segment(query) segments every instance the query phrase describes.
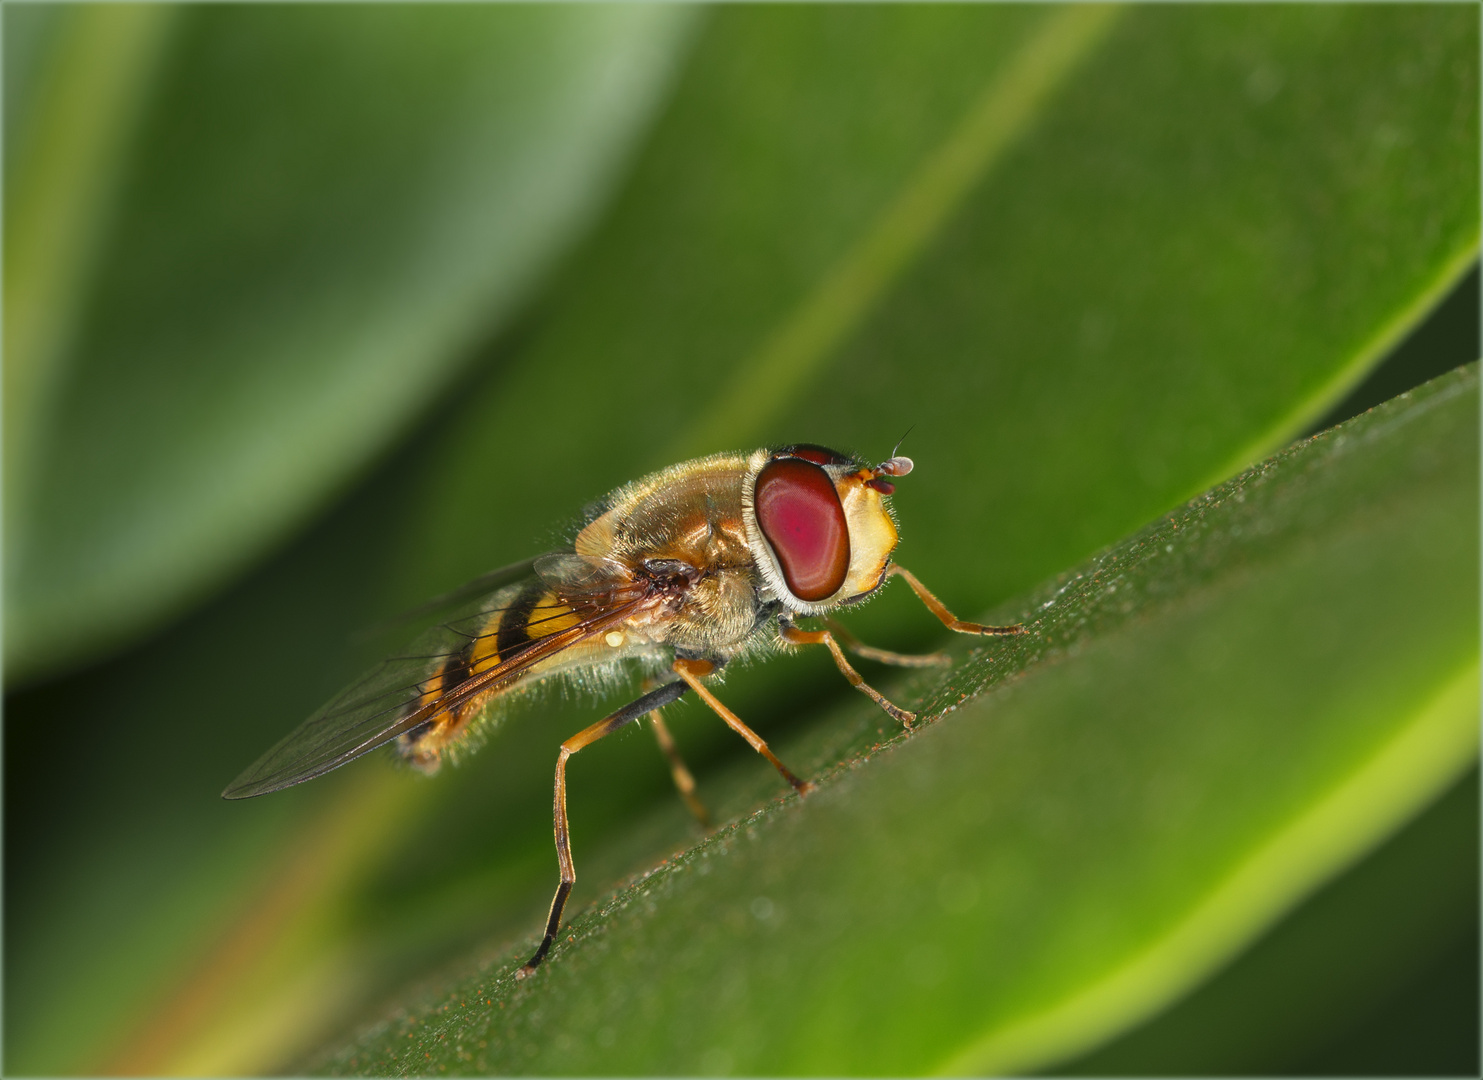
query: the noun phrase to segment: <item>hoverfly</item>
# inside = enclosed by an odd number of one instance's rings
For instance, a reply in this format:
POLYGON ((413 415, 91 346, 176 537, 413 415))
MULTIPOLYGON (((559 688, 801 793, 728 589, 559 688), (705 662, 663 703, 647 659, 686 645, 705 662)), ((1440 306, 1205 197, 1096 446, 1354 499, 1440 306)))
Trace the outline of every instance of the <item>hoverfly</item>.
POLYGON ((874 466, 817 445, 799 444, 744 454, 721 454, 681 463, 619 488, 595 505, 568 550, 551 553, 480 578, 460 594, 485 593, 450 621, 421 635, 407 654, 389 659, 335 697, 245 771, 222 795, 230 800, 257 796, 312 779, 389 742, 404 761, 429 774, 470 742, 504 698, 552 676, 577 674, 605 678, 638 666, 651 686, 640 697, 560 744, 555 773, 554 827, 560 877, 540 945, 519 975, 535 971, 555 939, 575 879, 566 809, 565 764, 574 753, 647 714, 682 795, 703 824, 706 815, 660 715, 661 709, 691 690, 774 767, 800 795, 810 790, 745 723, 716 698, 704 681, 734 660, 785 646, 824 645, 845 678, 904 726, 916 719, 869 686, 847 660, 840 643, 866 658, 910 666, 938 661, 865 647, 826 617, 872 596, 893 576, 901 576, 941 623, 956 632, 985 635, 1023 634, 1023 626, 986 626, 959 620, 912 574, 890 560, 899 538, 887 498, 914 463, 901 455, 874 466), (802 630, 799 617, 825 616, 827 629, 802 630))

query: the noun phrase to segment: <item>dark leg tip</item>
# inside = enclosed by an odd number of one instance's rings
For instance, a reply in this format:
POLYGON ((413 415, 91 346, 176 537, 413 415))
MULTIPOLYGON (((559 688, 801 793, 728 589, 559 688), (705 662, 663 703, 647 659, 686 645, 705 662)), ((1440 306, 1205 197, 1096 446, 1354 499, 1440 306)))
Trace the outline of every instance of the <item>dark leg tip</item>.
POLYGON ((1029 634, 1028 628, 1023 624, 1015 624, 1004 626, 992 626, 977 624, 973 624, 976 628, 975 632, 984 636, 1021 636, 1029 634))
POLYGON ((535 953, 516 973, 515 978, 520 981, 534 973, 543 960, 554 941, 554 936, 548 934, 535 953))

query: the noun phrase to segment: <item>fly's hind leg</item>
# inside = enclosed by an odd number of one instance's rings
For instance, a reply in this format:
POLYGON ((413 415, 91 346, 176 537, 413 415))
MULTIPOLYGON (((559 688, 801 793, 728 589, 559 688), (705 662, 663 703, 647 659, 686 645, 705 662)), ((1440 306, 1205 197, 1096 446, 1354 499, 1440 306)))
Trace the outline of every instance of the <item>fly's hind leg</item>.
POLYGON ((680 755, 677 747, 657 708, 649 713, 651 728, 661 750, 667 758, 676 788, 693 815, 706 831, 714 827, 707 809, 696 793, 696 782, 680 755))
POLYGON ((674 662, 673 669, 723 721, 746 740, 752 748, 769 761, 789 784, 801 795, 809 793, 814 786, 798 778, 772 753, 765 742, 721 702, 700 682, 700 678, 713 672, 717 667, 709 661, 678 658, 674 662))
POLYGON ((677 700, 688 688, 684 682, 672 682, 659 687, 562 743, 555 772, 554 817, 554 831, 560 871, 560 882, 552 902, 543 939, 535 954, 517 973, 517 978, 523 978, 534 972, 552 946, 560 926, 562 913, 575 881, 575 872, 571 852, 566 803, 565 769, 567 760, 578 751, 649 712, 677 700))
POLYGON ((902 577, 930 611, 949 629, 960 633, 991 636, 1008 636, 1025 634, 1029 631, 1021 624, 1002 626, 992 626, 960 620, 912 574, 898 564, 892 563, 886 569, 884 577, 898 576, 902 577))
POLYGON ((779 632, 784 641, 794 644, 822 644, 828 647, 838 669, 853 686, 869 697, 894 719, 909 728, 916 721, 916 714, 895 705, 866 683, 850 664, 830 631, 805 631, 780 618, 779 632))

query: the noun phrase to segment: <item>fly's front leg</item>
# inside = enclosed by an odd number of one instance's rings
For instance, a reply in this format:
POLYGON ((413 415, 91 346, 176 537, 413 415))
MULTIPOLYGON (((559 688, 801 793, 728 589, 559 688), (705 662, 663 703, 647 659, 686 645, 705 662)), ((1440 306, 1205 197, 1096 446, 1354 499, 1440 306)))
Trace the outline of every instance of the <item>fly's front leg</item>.
POLYGON ((554 831, 560 871, 560 882, 552 902, 543 939, 535 954, 517 973, 517 978, 523 978, 533 973, 549 951, 560 927, 562 913, 575 881, 574 863, 571 854, 566 802, 565 770, 567 761, 576 752, 649 712, 677 700, 688 689, 684 682, 673 682, 657 688, 562 743, 555 772, 554 811, 554 831))
POLYGON ((902 577, 930 611, 949 629, 960 633, 991 636, 1009 636, 1029 633, 1022 623, 1004 626, 991 626, 960 620, 955 616, 912 574, 898 564, 892 563, 886 569, 884 577, 897 576, 902 577))
POLYGON ((715 671, 715 665, 708 661, 678 658, 674 662, 673 669, 701 698, 709 707, 750 744, 752 748, 768 760, 800 795, 805 795, 812 790, 813 785, 798 778, 772 753, 765 742, 711 693, 699 680, 715 671))
POLYGON ((786 641, 793 644, 822 644, 828 647, 839 670, 854 687, 867 695, 888 714, 908 728, 916 721, 916 715, 895 705, 873 688, 869 686, 848 662, 842 650, 829 631, 804 631, 784 620, 779 621, 779 635, 786 641))

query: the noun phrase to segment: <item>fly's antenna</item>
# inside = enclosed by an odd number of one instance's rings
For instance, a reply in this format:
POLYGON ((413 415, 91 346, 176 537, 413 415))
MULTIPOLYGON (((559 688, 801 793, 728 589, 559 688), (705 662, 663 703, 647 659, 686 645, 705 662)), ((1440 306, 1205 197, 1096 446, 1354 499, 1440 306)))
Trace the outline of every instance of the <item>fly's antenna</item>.
POLYGON ((910 458, 898 455, 897 451, 902 443, 915 427, 914 423, 898 440, 890 458, 886 461, 875 467, 875 472, 882 475, 897 476, 904 476, 912 470, 914 464, 910 458))

